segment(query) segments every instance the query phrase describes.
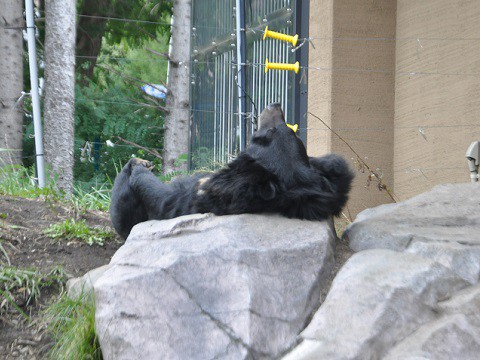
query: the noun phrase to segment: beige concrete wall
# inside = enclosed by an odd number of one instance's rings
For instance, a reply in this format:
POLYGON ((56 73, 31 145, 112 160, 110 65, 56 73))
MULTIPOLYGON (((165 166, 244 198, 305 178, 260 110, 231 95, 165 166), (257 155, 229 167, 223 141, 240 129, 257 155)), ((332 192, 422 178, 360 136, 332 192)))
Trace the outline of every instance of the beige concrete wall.
MULTIPOLYGON (((395 42, 396 0, 330 0, 310 2, 310 36, 314 37, 315 51, 310 48, 309 67, 319 67, 324 70, 309 70, 309 111, 317 115, 340 134, 372 169, 379 169, 379 173, 383 174, 383 180, 388 186, 393 187, 393 146, 395 42), (318 40, 323 36, 326 40, 318 40)), ((307 146, 309 154, 317 155, 330 151, 340 153, 349 159, 355 168, 355 156, 344 143, 340 140, 319 121, 309 115, 308 122, 309 129, 307 146)), ((353 189, 347 211, 354 217, 358 212, 370 207, 391 201, 387 194, 378 190, 373 183, 366 189, 368 174, 357 171, 353 189)))
POLYGON ((396 55, 396 95, 394 164, 395 168, 395 191, 400 198, 404 199, 425 191, 438 183, 466 182, 470 181, 465 158, 466 149, 471 142, 480 139, 480 1, 470 0, 398 0, 397 38, 396 55))
MULTIPOLYGON (((311 37, 315 37, 314 41, 315 49, 310 45, 309 52, 309 67, 316 68, 328 69, 332 68, 333 39, 333 4, 334 0, 315 0, 310 2, 309 33, 311 37)), ((310 70, 308 73, 308 111, 318 116, 330 126, 332 126, 332 71, 310 70)), ((310 156, 317 156, 325 154, 331 151, 331 135, 322 123, 308 114, 307 121, 309 129, 307 133, 307 149, 310 156)))

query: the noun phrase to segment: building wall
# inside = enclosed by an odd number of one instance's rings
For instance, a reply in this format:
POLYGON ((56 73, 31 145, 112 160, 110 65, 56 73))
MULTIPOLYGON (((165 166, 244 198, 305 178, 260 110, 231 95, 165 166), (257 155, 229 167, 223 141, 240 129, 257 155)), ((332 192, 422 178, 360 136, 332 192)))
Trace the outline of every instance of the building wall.
MULTIPOLYGON (((382 182, 393 188, 393 123, 394 119, 395 59, 396 0, 321 0, 310 4, 310 36, 314 38, 315 49, 310 48, 309 67, 317 67, 321 70, 311 69, 309 73, 309 111, 318 116, 338 133, 357 153, 368 166, 382 175, 382 182)), ((354 169, 359 165, 356 156, 343 141, 325 127, 323 123, 309 114, 307 146, 310 155, 320 155, 330 151, 342 154, 349 159, 354 169)), ((353 217, 361 210, 391 201, 385 191, 379 191, 374 181, 367 188, 368 172, 356 171, 356 175, 350 201, 346 210, 353 217)))
POLYGON ((439 183, 470 182, 465 156, 466 150, 471 142, 480 140, 480 1, 472 0, 398 0, 397 18, 396 74, 394 165, 394 190, 400 199, 405 199, 427 190, 439 183))
MULTIPOLYGON (((316 39, 313 40, 315 47, 310 46, 309 51, 309 62, 308 66, 311 68, 328 69, 332 68, 333 42, 333 4, 334 0, 317 0, 310 3, 309 34, 316 39)), ((326 71, 310 69, 308 73, 308 111, 321 118, 328 126, 332 126, 332 72, 327 70, 326 71)), ((310 156, 319 156, 327 153, 331 151, 331 134, 326 129, 323 124, 312 116, 308 114, 307 119, 307 148, 310 156)))

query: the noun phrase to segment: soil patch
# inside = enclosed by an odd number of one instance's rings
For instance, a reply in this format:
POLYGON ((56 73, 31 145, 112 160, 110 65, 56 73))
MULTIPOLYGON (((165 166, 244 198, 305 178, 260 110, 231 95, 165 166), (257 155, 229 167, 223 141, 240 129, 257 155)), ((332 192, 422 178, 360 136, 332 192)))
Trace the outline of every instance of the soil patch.
MULTIPOLYGON (((72 277, 78 277, 90 270, 108 263, 115 252, 123 243, 119 237, 106 242, 103 246, 87 244, 79 241, 67 241, 63 239, 52 240, 42 232, 52 224, 61 222, 67 219, 84 220, 91 227, 111 228, 111 224, 107 213, 96 211, 86 211, 77 213, 72 209, 60 204, 38 199, 29 199, 0 196, 0 245, 3 250, 0 254, 0 266, 8 265, 8 260, 13 267, 24 269, 35 269, 42 273, 46 274, 55 267, 60 266, 72 277)), ((42 292, 38 301, 30 306, 23 306, 22 310, 30 316, 30 322, 26 321, 15 309, 7 312, 0 312, 0 359, 41 359, 51 346, 51 342, 41 323, 39 314, 43 308, 59 294, 60 290, 46 288, 42 292)), ((0 302, 4 299, 0 295, 0 302)))

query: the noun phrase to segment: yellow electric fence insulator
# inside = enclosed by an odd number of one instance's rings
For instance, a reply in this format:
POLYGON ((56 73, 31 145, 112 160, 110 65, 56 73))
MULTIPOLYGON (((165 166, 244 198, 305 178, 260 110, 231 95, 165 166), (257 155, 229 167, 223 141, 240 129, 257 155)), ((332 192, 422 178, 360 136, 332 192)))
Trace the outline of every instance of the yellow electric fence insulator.
POLYGON ((270 69, 283 70, 296 71, 294 72, 298 74, 300 66, 298 61, 293 64, 283 63, 273 63, 269 62, 267 57, 265 64, 265 73, 270 69))
POLYGON ((285 124, 296 133, 298 129, 298 124, 293 125, 289 124, 285 124))
POLYGON ((267 26, 264 33, 263 40, 265 40, 267 36, 268 37, 280 40, 282 41, 291 42, 294 47, 296 46, 298 39, 298 33, 294 36, 288 35, 281 33, 269 30, 268 31, 268 26, 267 26))

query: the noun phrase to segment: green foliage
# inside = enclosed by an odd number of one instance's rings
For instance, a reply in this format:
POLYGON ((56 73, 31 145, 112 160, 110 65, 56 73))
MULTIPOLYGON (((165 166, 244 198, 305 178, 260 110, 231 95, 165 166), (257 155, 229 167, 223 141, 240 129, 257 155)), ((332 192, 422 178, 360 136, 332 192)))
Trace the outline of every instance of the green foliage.
POLYGON ((11 305, 19 311, 21 306, 27 306, 40 298, 42 289, 53 286, 57 286, 62 287, 66 281, 68 276, 62 268, 58 267, 53 268, 49 273, 43 274, 36 269, 22 269, 10 266, 2 266, 0 269, 0 312, 8 310, 11 305))
POLYGON ((63 359, 67 360, 86 359, 102 359, 101 350, 95 332, 95 303, 92 295, 81 295, 76 298, 71 298, 64 294, 59 301, 49 306, 44 313, 44 318, 48 325, 48 329, 54 340, 55 344, 47 356, 48 359, 63 359))
POLYGON ((122 42, 126 42, 132 46, 137 46, 141 45, 150 38, 148 34, 155 34, 159 32, 167 37, 170 37, 170 17, 173 12, 173 1, 165 0, 139 0, 135 1, 112 0, 109 5, 109 12, 118 18, 141 20, 138 22, 126 22, 111 20, 107 22, 107 26, 105 32, 105 37, 109 44, 116 44, 122 42))
POLYGON ((85 222, 85 220, 76 221, 75 219, 68 219, 60 223, 49 225, 51 226, 43 231, 48 236, 53 239, 78 240, 86 243, 90 246, 94 244, 101 246, 104 245, 105 240, 113 239, 115 235, 112 231, 88 226, 85 222))
MULTIPOLYGON (((116 175, 114 164, 119 162, 124 163, 132 156, 142 157, 159 164, 159 159, 132 145, 137 144, 146 148, 159 149, 163 148, 163 136, 164 114, 159 110, 158 105, 164 105, 163 101, 151 98, 142 92, 141 86, 147 83, 162 83, 166 78, 167 62, 141 48, 129 48, 123 44, 116 45, 104 45, 95 70, 95 80, 77 81, 76 92, 76 108, 75 179, 85 182, 104 182, 116 175), (105 144, 108 139, 116 146, 110 147, 105 144)), ((144 46, 159 52, 167 52, 167 45, 157 40, 149 40, 144 46)))

